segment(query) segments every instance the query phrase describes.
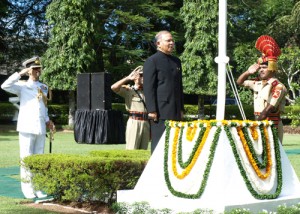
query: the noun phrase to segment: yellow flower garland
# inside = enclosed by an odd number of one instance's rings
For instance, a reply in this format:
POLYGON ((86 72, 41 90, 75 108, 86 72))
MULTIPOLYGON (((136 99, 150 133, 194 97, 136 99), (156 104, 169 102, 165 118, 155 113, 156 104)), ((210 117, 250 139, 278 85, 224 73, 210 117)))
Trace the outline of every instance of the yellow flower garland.
MULTIPOLYGON (((210 122, 219 122, 216 120, 207 121, 205 120, 193 121, 193 124, 189 126, 186 133, 186 137, 188 141, 192 141, 194 138, 198 128, 197 123, 201 122, 206 124, 207 128, 204 134, 199 147, 198 147, 196 152, 190 164, 183 170, 181 174, 177 171, 177 148, 179 140, 180 129, 185 126, 186 122, 182 122, 170 121, 170 126, 175 129, 172 148, 172 169, 174 174, 178 179, 182 179, 186 177, 190 172, 195 164, 202 150, 207 138, 211 128, 210 122)), ((241 127, 243 123, 242 121, 234 120, 230 121, 238 124, 237 131, 248 159, 256 173, 261 179, 265 179, 269 177, 271 173, 272 161, 269 140, 265 125, 264 128, 264 132, 266 140, 267 154, 267 161, 266 172, 263 174, 260 170, 255 162, 252 154, 247 143, 241 127)), ((251 134, 253 139, 257 141, 258 137, 258 132, 255 128, 260 124, 254 122, 250 128, 251 134)), ((220 121, 223 126, 229 124, 230 122, 226 120, 220 121)), ((264 121, 268 127, 270 125, 268 121, 264 121)), ((243 121, 247 123, 251 121, 243 121)))
POLYGON ((261 172, 258 167, 253 158, 253 156, 248 146, 241 127, 237 127, 238 134, 242 143, 247 156, 251 165, 255 171, 259 178, 260 177, 261 179, 265 179, 269 177, 271 173, 271 168, 272 164, 270 147, 267 132, 266 134, 265 126, 264 128, 264 132, 266 137, 267 151, 267 161, 266 172, 265 174, 261 173, 261 172))
MULTIPOLYGON (((175 135, 173 139, 172 152, 171 151, 172 157, 172 169, 175 176, 176 177, 179 179, 183 179, 184 178, 190 173, 198 158, 201 153, 202 150, 207 138, 210 131, 211 127, 209 123, 207 123, 207 128, 204 134, 199 147, 198 147, 192 160, 190 164, 183 170, 181 174, 178 173, 177 167, 176 162, 177 164, 177 158, 176 160, 177 154, 177 148, 179 136, 180 128, 176 126, 175 135)), ((183 124, 185 123, 181 123, 181 127, 183 127, 183 124)))
POLYGON ((256 123, 254 123, 253 126, 250 127, 251 134, 254 141, 257 141, 258 139, 258 133, 256 127, 257 129, 258 124, 256 123))
POLYGON ((198 129, 197 125, 197 121, 194 121, 191 126, 190 124, 187 129, 186 135, 186 139, 190 142, 192 141, 195 136, 195 135, 197 131, 197 127, 198 129))

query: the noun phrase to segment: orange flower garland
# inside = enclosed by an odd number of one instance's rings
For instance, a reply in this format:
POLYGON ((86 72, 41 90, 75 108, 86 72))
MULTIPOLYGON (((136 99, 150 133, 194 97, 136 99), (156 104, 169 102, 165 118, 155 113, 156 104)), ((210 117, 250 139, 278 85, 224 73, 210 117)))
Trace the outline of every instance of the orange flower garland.
POLYGON ((250 128, 250 130, 253 140, 256 141, 258 140, 258 133, 256 127, 257 129, 258 124, 256 123, 254 123, 250 128))
MULTIPOLYGON (((266 135, 267 153, 267 160, 266 173, 264 174, 262 174, 254 160, 253 157, 252 153, 250 151, 243 133, 241 127, 237 127, 237 130, 242 143, 244 148, 244 150, 248 158, 248 159, 256 173, 261 179, 265 179, 269 177, 271 173, 271 168, 272 164, 270 147, 269 142, 267 135, 266 135)), ((264 133, 267 134, 265 128, 264 126, 264 133)))
MULTIPOLYGON (((210 144, 211 136, 214 136, 214 146, 210 147, 211 154, 215 152, 218 140, 217 136, 221 133, 221 129, 225 130, 226 134, 228 138, 238 167, 248 189, 253 196, 258 199, 273 199, 278 197, 281 191, 282 185, 282 172, 279 146, 276 130, 274 131, 273 123, 269 121, 245 121, 233 120, 229 121, 223 120, 218 121, 216 120, 198 120, 194 127, 194 122, 188 122, 168 121, 166 124, 166 133, 164 174, 169 190, 176 196, 186 198, 199 198, 202 194, 205 188, 209 173, 209 170, 214 156, 210 156, 209 162, 199 162, 202 158, 201 153, 206 153, 208 144, 210 144), (201 180, 201 186, 198 191, 190 192, 186 189, 181 187, 179 182, 188 176, 196 176, 198 169, 201 171, 199 179, 201 180), (202 134, 197 137, 197 144, 194 144, 193 151, 189 156, 189 160, 182 165, 180 159, 182 155, 181 147, 184 146, 183 142, 184 138, 186 143, 190 137, 192 143, 199 130, 202 134), (263 153, 263 165, 261 166, 257 156, 262 155, 253 148, 253 142, 257 142, 259 147, 263 147, 265 153, 263 153), (218 127, 219 132, 213 133, 211 127, 218 127), (202 172, 202 164, 206 166, 205 171, 202 172), (203 126, 208 128, 202 130, 203 126), (277 185, 274 193, 274 186, 277 185), (171 146, 169 141, 173 141, 171 146), (196 131, 192 138, 193 132, 196 131), (204 173, 202 178, 201 173, 204 173)), ((191 145, 185 145, 190 149, 191 145)), ((188 177, 187 179, 191 178, 195 179, 195 177, 188 177)))

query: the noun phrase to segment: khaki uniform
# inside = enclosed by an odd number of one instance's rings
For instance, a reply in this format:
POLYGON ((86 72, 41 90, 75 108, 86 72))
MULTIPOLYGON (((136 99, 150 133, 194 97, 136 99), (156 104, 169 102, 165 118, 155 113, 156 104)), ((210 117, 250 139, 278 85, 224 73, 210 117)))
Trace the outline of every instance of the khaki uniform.
MULTIPOLYGON (((122 86, 120 90, 117 94, 125 98, 125 102, 126 110, 129 111, 129 118, 127 122, 126 135, 126 149, 130 150, 137 149, 143 149, 147 150, 150 139, 150 125, 147 119, 147 112, 143 103, 139 96, 138 96, 131 86, 122 86)), ((142 90, 137 90, 141 97, 145 100, 144 94, 142 90)))
POLYGON ((286 103, 285 96, 287 94, 287 90, 283 84, 279 80, 275 78, 271 78, 268 80, 248 80, 244 81, 243 85, 248 88, 252 89, 254 92, 254 113, 257 118, 260 114, 266 107, 268 103, 275 107, 275 111, 270 113, 267 118, 268 120, 272 120, 278 129, 278 135, 280 142, 282 142, 283 136, 283 126, 282 121, 279 115, 284 112, 284 108, 286 103))

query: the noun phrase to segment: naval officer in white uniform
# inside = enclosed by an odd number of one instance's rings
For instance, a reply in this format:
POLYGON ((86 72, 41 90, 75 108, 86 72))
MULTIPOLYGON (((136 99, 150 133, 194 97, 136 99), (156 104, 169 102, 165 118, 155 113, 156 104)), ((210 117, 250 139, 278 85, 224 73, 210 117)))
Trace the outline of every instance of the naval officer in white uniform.
POLYGON ((39 198, 47 196, 40 191, 35 191, 31 182, 31 173, 22 166, 22 159, 33 154, 40 154, 44 153, 44 148, 46 137, 46 126, 50 129, 54 128, 53 122, 49 119, 48 115, 47 102, 48 86, 40 82, 39 79, 42 67, 39 57, 34 57, 27 60, 22 64, 25 68, 20 71, 13 74, 1 85, 1 88, 8 92, 15 94, 20 98, 20 105, 17 126, 17 130, 19 133, 19 141, 21 165, 20 173, 21 177, 21 188, 25 198, 39 198), (29 75, 28 81, 19 81, 22 75, 29 75))

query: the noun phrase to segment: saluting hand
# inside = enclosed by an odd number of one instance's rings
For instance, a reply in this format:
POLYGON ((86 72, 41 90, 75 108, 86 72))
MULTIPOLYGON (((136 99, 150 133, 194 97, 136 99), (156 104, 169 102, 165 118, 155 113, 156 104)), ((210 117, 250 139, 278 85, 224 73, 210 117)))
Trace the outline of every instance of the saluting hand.
POLYGON ((22 69, 19 73, 20 76, 22 76, 26 74, 30 71, 30 68, 26 68, 22 69))
POLYGON ((251 65, 248 69, 249 74, 253 74, 258 71, 260 67, 259 66, 256 62, 255 64, 251 65))
POLYGON ((136 71, 132 71, 127 77, 127 79, 132 81, 136 79, 138 77, 139 73, 136 71))

